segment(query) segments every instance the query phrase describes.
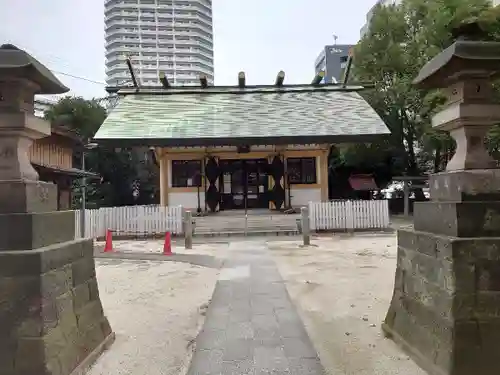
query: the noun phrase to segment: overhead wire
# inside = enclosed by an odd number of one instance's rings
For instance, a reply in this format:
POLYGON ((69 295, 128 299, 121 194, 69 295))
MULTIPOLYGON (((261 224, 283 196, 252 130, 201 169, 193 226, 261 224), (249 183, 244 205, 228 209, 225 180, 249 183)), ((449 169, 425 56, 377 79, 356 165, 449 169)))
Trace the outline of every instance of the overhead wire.
MULTIPOLYGON (((34 55, 43 56, 45 60, 59 60, 58 64, 62 63, 66 67, 72 69, 69 61, 62 58, 58 56, 52 54, 42 53, 38 53, 35 49, 24 46, 18 43, 12 43, 20 48, 34 55)), ((101 81, 96 80, 85 77, 78 75, 48 68, 50 71, 55 74, 64 76, 98 85, 106 86, 106 83, 101 81)), ((115 98, 115 95, 108 95, 108 96, 96 99, 99 103, 106 102, 110 100, 115 98)), ((126 79, 116 84, 119 86, 130 82, 130 79, 126 79)), ((42 99, 50 100, 54 99, 41 96, 42 99)))
MULTIPOLYGON (((51 60, 54 62, 54 60, 58 60, 57 64, 61 64, 70 69, 73 70, 69 61, 62 58, 53 54, 48 53, 44 51, 43 53, 38 53, 40 52, 33 48, 28 48, 21 44, 17 43, 13 43, 13 44, 35 56, 42 56, 44 61, 51 60)), ((77 79, 91 83, 105 86, 107 83, 100 81, 81 76, 79 75, 51 69, 49 69, 51 72, 72 78, 77 79)), ((6 39, 11 39, 10 37, 6 39)))
POLYGON ((58 74, 76 79, 82 80, 88 82, 101 85, 106 85, 106 83, 99 81, 94 80, 80 76, 75 75, 68 73, 58 71, 49 69, 53 72, 53 73, 58 74))

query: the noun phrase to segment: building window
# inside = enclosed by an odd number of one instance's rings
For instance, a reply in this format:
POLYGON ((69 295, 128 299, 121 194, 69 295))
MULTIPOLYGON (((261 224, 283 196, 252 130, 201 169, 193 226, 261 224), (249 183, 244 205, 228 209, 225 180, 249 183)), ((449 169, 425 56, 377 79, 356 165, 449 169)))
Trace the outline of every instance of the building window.
POLYGON ((287 158, 287 169, 289 181, 290 184, 317 184, 316 163, 316 157, 310 157, 308 158, 287 158))
POLYGON ((194 187, 201 186, 201 160, 172 160, 172 187, 176 188, 183 187, 194 187))
POLYGON ((340 58, 340 62, 342 63, 346 63, 348 60, 348 56, 341 56, 340 58))

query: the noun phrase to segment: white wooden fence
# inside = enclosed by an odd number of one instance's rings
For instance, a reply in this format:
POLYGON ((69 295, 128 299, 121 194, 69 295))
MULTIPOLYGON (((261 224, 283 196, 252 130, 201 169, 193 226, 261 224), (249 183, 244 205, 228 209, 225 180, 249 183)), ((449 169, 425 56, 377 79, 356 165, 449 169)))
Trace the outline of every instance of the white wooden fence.
MULTIPOLYGON (((115 233, 123 235, 148 235, 163 234, 167 232, 174 234, 182 234, 182 224, 183 210, 181 206, 175 207, 151 206, 125 206, 121 207, 115 207, 85 210, 85 237, 90 238, 104 237, 108 228, 115 233)), ((81 238, 80 230, 81 214, 80 209, 75 211, 75 238, 81 238)))
POLYGON ((384 229, 389 227, 389 208, 387 200, 360 200, 356 201, 341 201, 319 202, 311 202, 309 206, 311 230, 315 231, 320 230, 352 230, 375 229, 384 229))

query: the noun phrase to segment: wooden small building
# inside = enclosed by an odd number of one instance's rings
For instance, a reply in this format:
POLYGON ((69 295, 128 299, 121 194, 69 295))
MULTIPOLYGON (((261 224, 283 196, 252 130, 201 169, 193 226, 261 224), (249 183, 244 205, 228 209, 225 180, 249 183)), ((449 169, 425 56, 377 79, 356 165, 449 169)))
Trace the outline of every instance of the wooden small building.
POLYGON ((357 92, 364 88, 329 84, 253 86, 247 86, 241 82, 238 86, 213 87, 204 85, 193 87, 123 88, 110 89, 121 96, 118 106, 112 111, 94 137, 97 142, 123 147, 132 146, 153 146, 160 166, 161 205, 181 206, 195 210, 215 212, 222 210, 250 208, 288 209, 306 205, 311 201, 328 201, 328 156, 331 145, 341 143, 367 142, 390 132, 376 113, 357 92))
POLYGON ((71 209, 72 193, 73 180, 84 177, 97 178, 97 174, 83 171, 73 167, 74 154, 75 150, 82 149, 83 144, 80 138, 72 131, 62 126, 58 126, 52 125, 52 135, 35 141, 31 147, 30 152, 30 160, 33 166, 38 173, 40 180, 55 183, 58 187, 58 210, 67 210, 71 209))

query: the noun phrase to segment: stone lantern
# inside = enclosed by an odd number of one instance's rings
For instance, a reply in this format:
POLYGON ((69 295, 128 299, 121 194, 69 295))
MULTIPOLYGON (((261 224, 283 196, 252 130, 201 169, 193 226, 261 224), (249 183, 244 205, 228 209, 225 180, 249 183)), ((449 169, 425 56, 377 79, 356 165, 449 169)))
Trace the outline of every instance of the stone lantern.
POLYGON ((0 375, 38 374, 42 375, 66 375, 84 368, 113 340, 114 336, 102 309, 95 273, 92 238, 75 240, 75 216, 73 211, 57 211, 57 189, 54 184, 40 181, 29 160, 29 148, 34 140, 50 135, 51 124, 34 116, 34 94, 62 94, 68 90, 49 70, 30 55, 12 45, 1 45, 0 50, 0 375))
POLYGON ((406 229, 398 231, 398 256, 393 298, 383 326, 385 334, 401 345, 422 368, 432 375, 497 375, 500 367, 500 235, 500 172, 484 147, 484 137, 492 125, 500 123, 500 103, 494 103, 492 81, 500 75, 500 43, 481 41, 479 25, 470 23, 456 30, 456 42, 433 59, 422 69, 414 83, 426 89, 442 89, 447 97, 447 104, 432 120, 433 127, 450 132, 457 144, 456 153, 443 172, 430 177, 431 202, 416 203, 414 211, 414 229, 406 229))

